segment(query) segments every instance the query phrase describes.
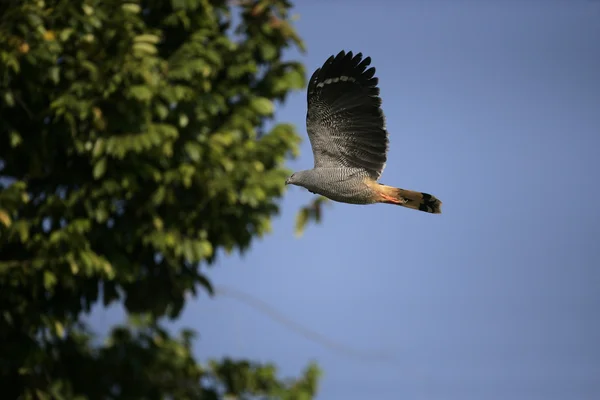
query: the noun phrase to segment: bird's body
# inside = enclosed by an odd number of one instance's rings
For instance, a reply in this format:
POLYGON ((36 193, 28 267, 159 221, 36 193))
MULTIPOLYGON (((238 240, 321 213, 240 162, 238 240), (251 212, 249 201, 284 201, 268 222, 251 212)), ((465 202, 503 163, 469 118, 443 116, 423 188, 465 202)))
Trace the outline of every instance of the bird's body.
POLYGON ((431 213, 441 213, 441 202, 429 194, 396 188, 384 185, 377 182, 385 166, 389 141, 377 85, 378 79, 374 77, 375 68, 366 69, 370 62, 370 57, 363 59, 360 53, 355 55, 342 51, 336 56, 331 56, 311 77, 308 88, 307 130, 314 156, 314 169, 296 172, 285 182, 297 185, 335 201, 354 204, 390 203, 431 213))
POLYGON ((362 169, 354 168, 316 168, 311 170, 301 171, 302 175, 302 186, 313 193, 317 193, 335 201, 353 204, 369 204, 374 203, 373 198, 373 191, 366 183, 358 184, 359 180, 368 181, 368 177, 362 169))

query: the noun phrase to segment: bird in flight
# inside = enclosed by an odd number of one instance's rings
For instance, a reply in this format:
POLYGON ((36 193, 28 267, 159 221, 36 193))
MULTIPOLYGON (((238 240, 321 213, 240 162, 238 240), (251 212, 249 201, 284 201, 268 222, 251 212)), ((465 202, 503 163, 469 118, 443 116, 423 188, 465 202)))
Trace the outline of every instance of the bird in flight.
POLYGON ((314 158, 314 169, 296 172, 286 179, 286 183, 304 187, 312 193, 316 193, 338 202, 357 204, 387 203, 435 214, 441 213, 442 202, 430 194, 388 186, 378 182, 386 163, 389 141, 379 95, 378 81, 373 67, 367 69, 371 62, 371 57, 362 58, 362 53, 342 52, 332 56, 319 68, 313 74, 309 81, 307 97, 308 105, 306 123, 314 158))

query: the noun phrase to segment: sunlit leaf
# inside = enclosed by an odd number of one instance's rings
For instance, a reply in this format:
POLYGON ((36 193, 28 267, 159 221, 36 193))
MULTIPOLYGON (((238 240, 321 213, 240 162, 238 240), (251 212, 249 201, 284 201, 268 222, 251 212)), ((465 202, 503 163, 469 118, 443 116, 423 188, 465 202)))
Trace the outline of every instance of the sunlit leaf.
POLYGON ((6 210, 0 209, 0 223, 1 223, 6 227, 10 227, 12 223, 12 220, 10 216, 7 212, 6 210))
POLYGON ((93 170, 93 176, 96 180, 102 177, 106 171, 107 162, 106 158, 101 158, 100 160, 95 163, 93 170))
POLYGON ((262 97, 258 97, 254 99, 253 99, 251 103, 252 106, 254 110, 258 113, 262 115, 269 115, 273 113, 274 109, 274 105, 272 101, 266 98, 262 97))

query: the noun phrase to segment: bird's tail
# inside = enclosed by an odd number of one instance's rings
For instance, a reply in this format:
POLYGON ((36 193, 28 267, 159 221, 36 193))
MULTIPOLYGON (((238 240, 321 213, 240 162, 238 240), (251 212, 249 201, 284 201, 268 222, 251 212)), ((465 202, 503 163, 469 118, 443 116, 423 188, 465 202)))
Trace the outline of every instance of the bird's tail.
POLYGON ((407 190, 381 184, 379 188, 379 191, 382 196, 380 202, 390 204, 400 205, 408 208, 435 214, 440 214, 442 202, 435 197, 429 194, 415 191, 407 190))

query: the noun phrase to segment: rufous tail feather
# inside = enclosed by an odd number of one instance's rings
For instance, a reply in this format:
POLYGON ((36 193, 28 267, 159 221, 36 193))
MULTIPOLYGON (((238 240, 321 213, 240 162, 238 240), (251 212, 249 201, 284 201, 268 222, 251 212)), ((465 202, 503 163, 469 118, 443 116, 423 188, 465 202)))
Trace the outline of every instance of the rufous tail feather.
POLYGON ((381 184, 379 185, 379 191, 382 196, 381 200, 378 202, 399 205, 412 209, 435 214, 440 214, 441 210, 442 202, 432 195, 425 193, 397 188, 381 184))

